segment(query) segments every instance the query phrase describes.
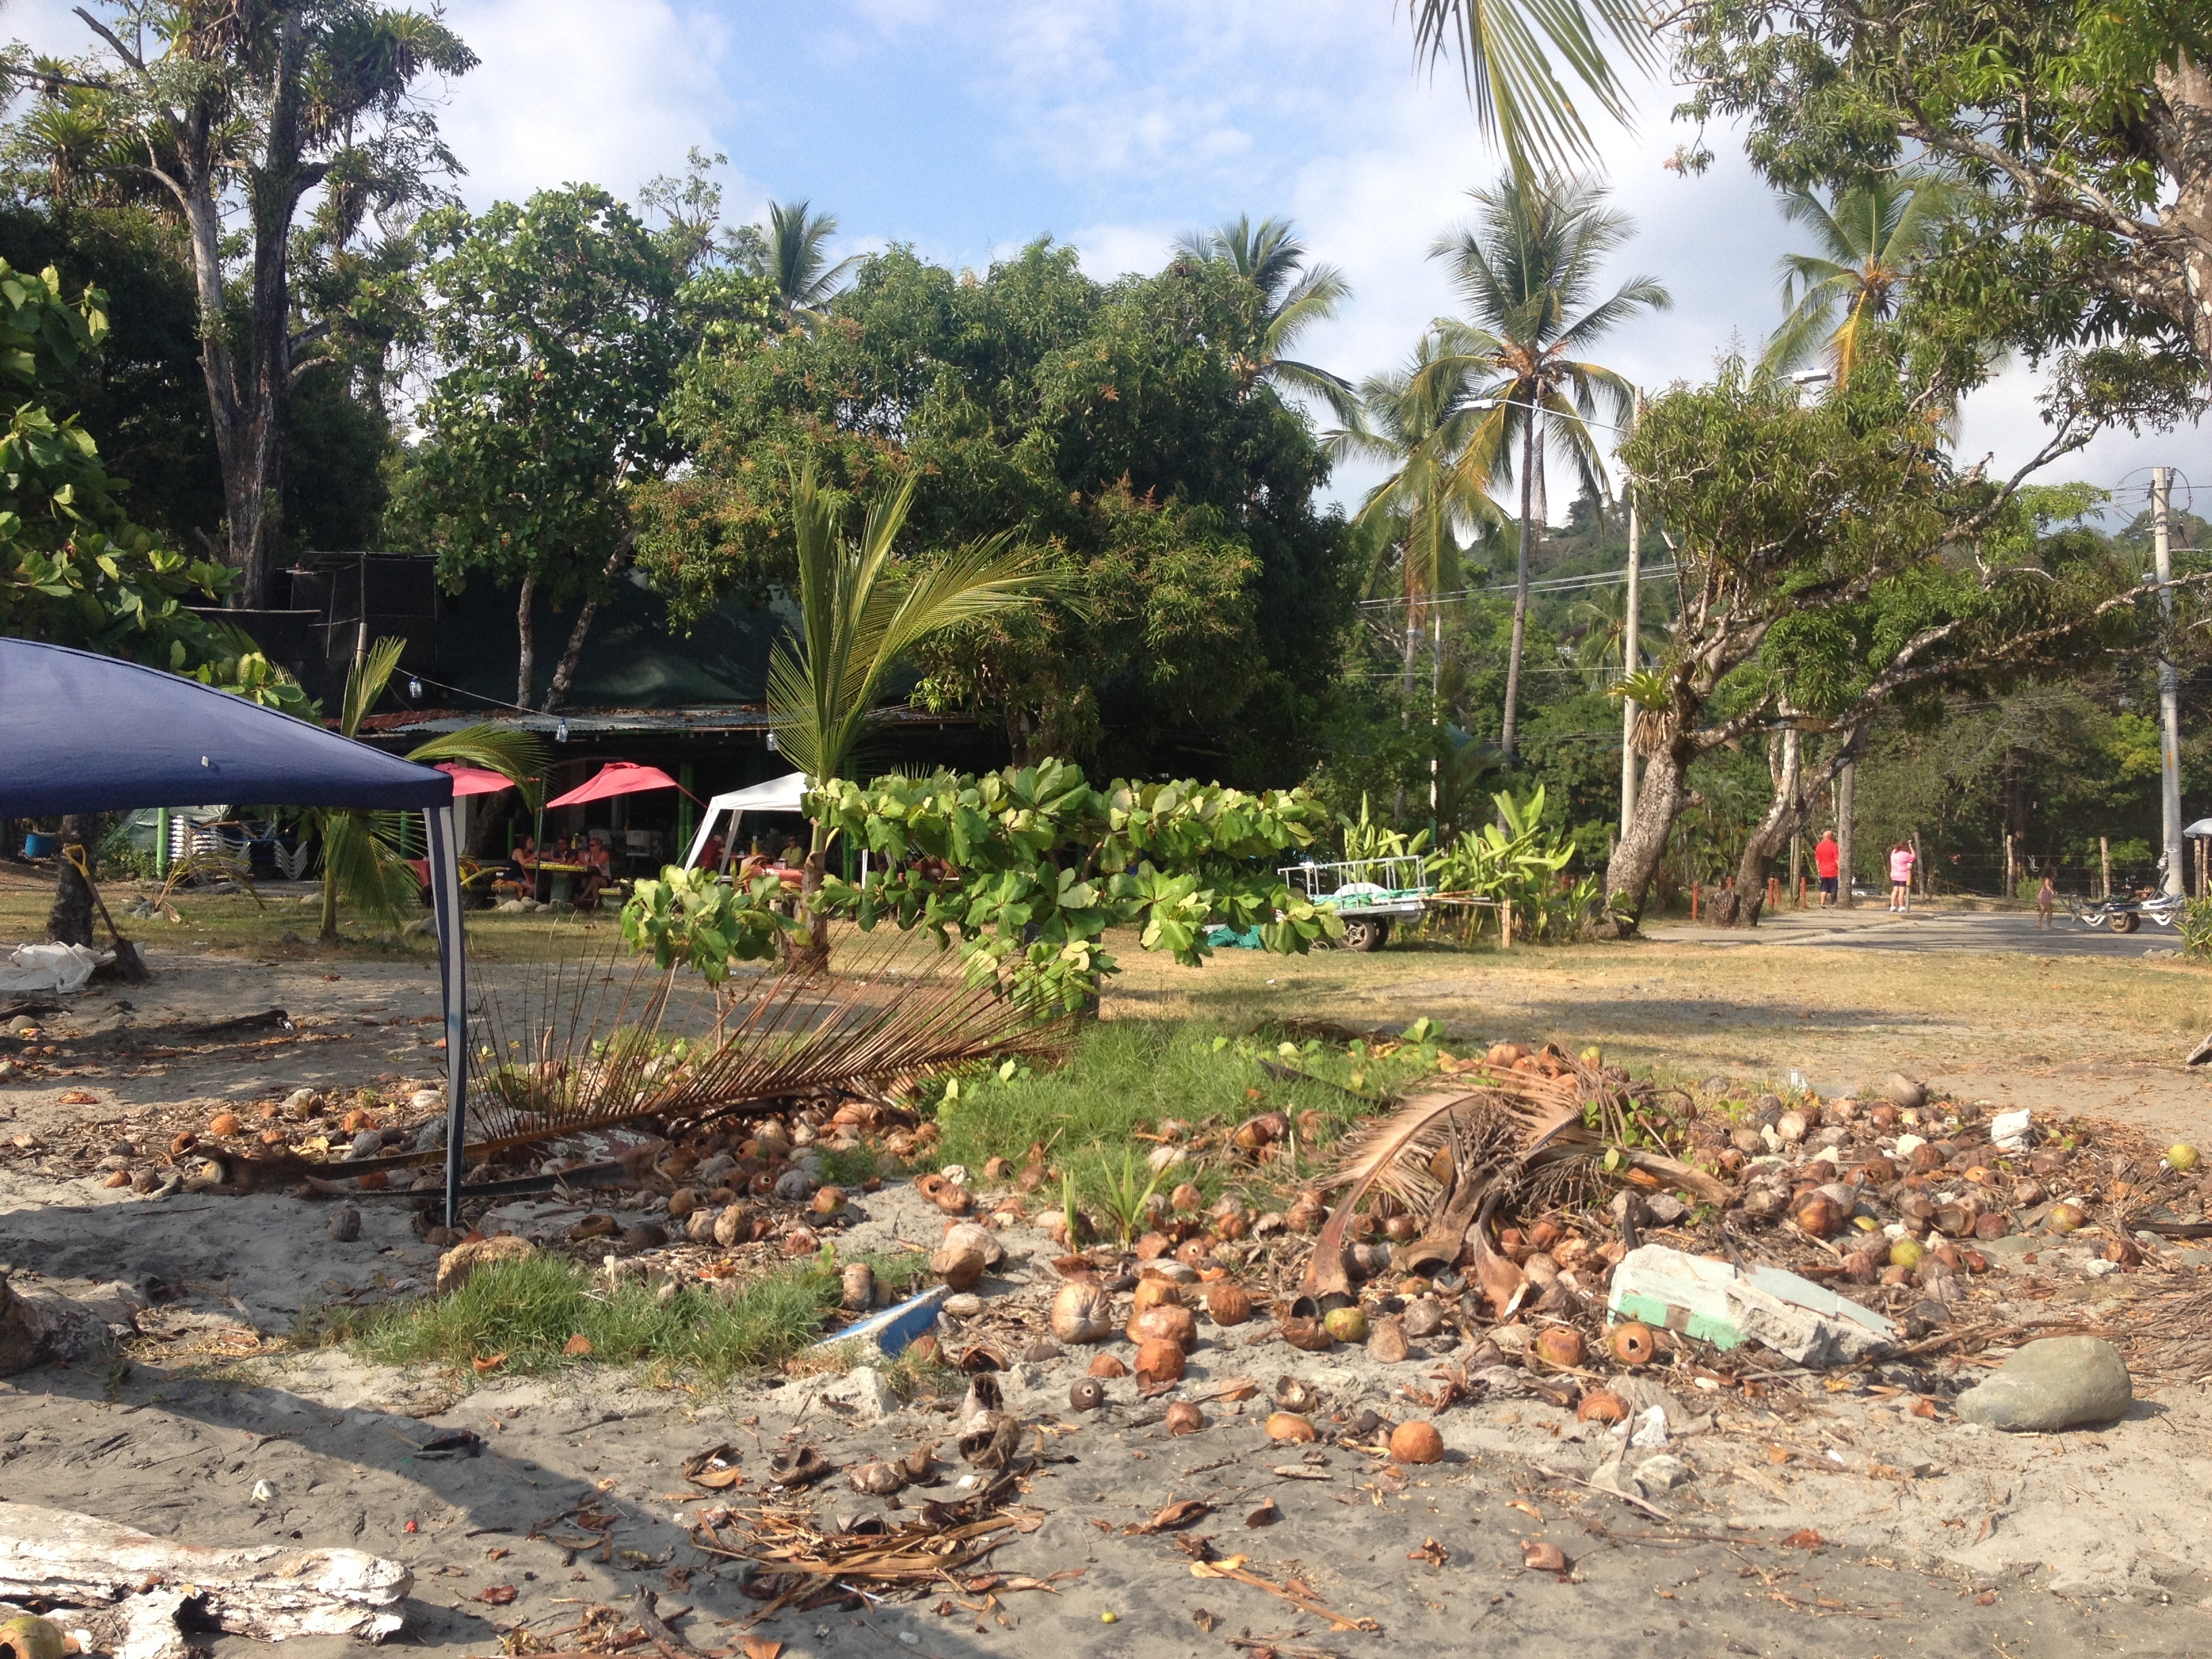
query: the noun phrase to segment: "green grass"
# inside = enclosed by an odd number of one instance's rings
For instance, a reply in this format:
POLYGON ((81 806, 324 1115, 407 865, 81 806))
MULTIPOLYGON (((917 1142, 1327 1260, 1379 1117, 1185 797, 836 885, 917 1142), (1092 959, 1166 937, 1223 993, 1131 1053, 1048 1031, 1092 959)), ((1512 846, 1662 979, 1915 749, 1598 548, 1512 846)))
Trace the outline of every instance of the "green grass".
MULTIPOLYGON (((1319 1082, 1278 1078, 1264 1068, 1271 1061, 1371 1093, 1433 1067, 1433 1044, 1411 1043, 1389 1057, 1376 1058, 1362 1045, 1342 1047, 1307 1041, 1285 1046, 1272 1031, 1240 1036, 1188 1022, 1117 1019, 1086 1026, 1063 1065, 1043 1071, 1014 1064, 965 1076, 939 1109, 939 1159, 978 1170, 994 1155, 1023 1163, 1032 1146, 1042 1144, 1053 1163, 1073 1175, 1079 1201, 1115 1208, 1109 1195, 1127 1183, 1131 1160, 1138 1192, 1149 1177, 1143 1163, 1151 1144, 1133 1136, 1166 1118, 1233 1125, 1261 1111, 1319 1112, 1325 1122, 1321 1146, 1375 1106, 1319 1082)), ((1188 1177, 1210 1197, 1234 1180, 1235 1169, 1208 1166, 1171 1173, 1160 1189, 1188 1177)))
MULTIPOLYGON (((580 1267, 558 1256, 542 1256, 480 1267, 458 1291, 435 1299, 358 1313, 340 1310, 319 1323, 321 1340, 347 1343, 371 1361, 392 1364, 442 1364, 473 1379, 473 1361, 505 1355, 494 1376, 544 1374, 581 1364, 657 1364, 715 1383, 785 1359, 817 1340, 821 1317, 837 1304, 841 1281, 830 1257, 776 1269, 726 1298, 690 1284, 664 1302, 652 1286, 634 1281, 607 1291, 580 1267), (592 1344, 588 1356, 571 1356, 566 1346, 578 1334, 592 1344)), ((909 1286, 921 1272, 920 1256, 868 1258, 888 1296, 909 1286)))

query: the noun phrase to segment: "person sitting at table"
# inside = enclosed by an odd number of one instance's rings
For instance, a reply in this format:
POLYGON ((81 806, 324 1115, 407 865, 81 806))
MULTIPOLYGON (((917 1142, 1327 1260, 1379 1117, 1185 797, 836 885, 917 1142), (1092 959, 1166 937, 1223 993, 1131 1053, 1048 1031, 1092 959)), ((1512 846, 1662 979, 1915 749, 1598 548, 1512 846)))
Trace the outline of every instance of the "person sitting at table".
POLYGON ((575 902, 578 910, 597 910, 601 893, 613 883, 611 854, 602 838, 595 834, 590 836, 588 845, 579 860, 586 868, 580 884, 575 902))
POLYGON ((699 867, 712 872, 720 872, 726 855, 726 845, 724 836, 718 831, 710 834, 703 848, 699 867))

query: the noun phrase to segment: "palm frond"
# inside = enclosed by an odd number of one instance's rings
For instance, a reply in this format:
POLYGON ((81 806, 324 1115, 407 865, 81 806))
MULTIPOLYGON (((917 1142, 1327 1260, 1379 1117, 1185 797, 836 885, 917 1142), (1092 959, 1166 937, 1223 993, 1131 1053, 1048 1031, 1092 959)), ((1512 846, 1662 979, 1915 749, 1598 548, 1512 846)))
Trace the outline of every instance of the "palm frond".
POLYGON ((515 781, 526 805, 534 811, 543 796, 543 775, 548 758, 543 740, 529 731, 483 723, 435 738, 410 750, 406 758, 428 766, 447 761, 495 772, 515 781))
POLYGON ((382 697, 408 642, 402 637, 380 638, 349 672, 343 699, 339 730, 347 738, 356 738, 363 721, 382 697))

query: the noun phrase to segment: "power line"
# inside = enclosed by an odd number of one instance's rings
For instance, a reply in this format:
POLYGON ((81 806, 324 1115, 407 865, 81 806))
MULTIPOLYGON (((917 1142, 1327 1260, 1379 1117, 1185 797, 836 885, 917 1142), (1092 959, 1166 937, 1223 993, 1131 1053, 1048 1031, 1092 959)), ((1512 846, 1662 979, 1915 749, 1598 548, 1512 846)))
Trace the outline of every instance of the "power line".
MULTIPOLYGON (((1609 586, 1625 585, 1628 575, 1625 570, 1534 580, 1529 584, 1530 592, 1563 592, 1609 586)), ((1424 603, 1458 602, 1481 595, 1516 592, 1517 584, 1507 583, 1485 587, 1473 587, 1431 595, 1420 596, 1424 603)), ((1361 608, 1379 608, 1402 605, 1410 602, 1407 595, 1359 601, 1361 608)), ((1676 574, 1678 566, 1671 564, 1645 567, 1640 574, 1644 580, 1676 574)))

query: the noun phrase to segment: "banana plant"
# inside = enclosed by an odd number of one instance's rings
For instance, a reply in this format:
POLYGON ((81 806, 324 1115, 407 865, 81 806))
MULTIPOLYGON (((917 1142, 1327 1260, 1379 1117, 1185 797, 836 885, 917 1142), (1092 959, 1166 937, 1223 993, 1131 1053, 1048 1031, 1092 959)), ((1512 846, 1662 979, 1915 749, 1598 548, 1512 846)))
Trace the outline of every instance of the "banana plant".
POLYGON ((1497 820, 1465 832, 1430 860, 1429 870, 1439 890, 1512 904, 1516 925, 1540 938, 1568 925, 1586 906, 1588 898, 1560 891, 1559 875, 1576 854, 1572 838, 1547 829, 1542 821, 1547 801, 1545 787, 1540 784, 1524 799, 1501 793, 1492 796, 1497 820))

